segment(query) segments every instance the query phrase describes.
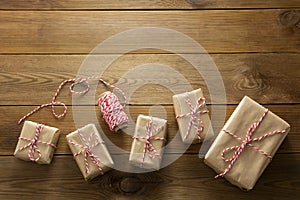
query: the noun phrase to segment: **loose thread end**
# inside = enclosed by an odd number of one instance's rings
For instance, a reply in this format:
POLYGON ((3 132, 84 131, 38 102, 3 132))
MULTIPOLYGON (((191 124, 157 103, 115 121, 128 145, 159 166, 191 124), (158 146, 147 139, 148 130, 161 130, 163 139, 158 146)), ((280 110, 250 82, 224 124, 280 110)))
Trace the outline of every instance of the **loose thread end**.
POLYGON ((216 179, 224 176, 221 174, 219 174, 214 177, 216 179))
POLYGON ((18 120, 17 124, 20 125, 23 121, 25 119, 22 118, 18 120))

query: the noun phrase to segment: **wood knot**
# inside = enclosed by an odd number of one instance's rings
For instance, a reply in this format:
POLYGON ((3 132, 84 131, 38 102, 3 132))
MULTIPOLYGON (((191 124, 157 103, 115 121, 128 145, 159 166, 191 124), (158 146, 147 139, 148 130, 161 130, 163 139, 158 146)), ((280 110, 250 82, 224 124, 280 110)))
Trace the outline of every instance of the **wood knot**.
POLYGON ((241 91, 253 92, 255 93, 265 91, 263 90, 267 89, 267 84, 265 84, 265 79, 263 75, 257 71, 258 70, 253 67, 251 67, 241 72, 241 76, 239 76, 239 80, 235 83, 234 88, 241 91))
POLYGON ((280 13, 279 20, 281 25, 289 27, 293 27, 294 26, 300 29, 300 11, 290 10, 288 11, 286 11, 281 14, 280 13))
POLYGON ((125 193, 136 193, 141 190, 144 186, 143 182, 138 178, 136 177, 131 176, 129 177, 125 177, 120 181, 120 185, 119 186, 121 191, 125 193))

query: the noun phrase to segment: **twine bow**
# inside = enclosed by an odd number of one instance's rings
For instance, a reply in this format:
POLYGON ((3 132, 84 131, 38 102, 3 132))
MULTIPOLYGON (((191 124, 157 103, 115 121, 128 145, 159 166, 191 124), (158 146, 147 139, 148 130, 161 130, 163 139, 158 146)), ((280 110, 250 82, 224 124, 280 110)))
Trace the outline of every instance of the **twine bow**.
POLYGON ((142 159, 142 166, 144 162, 146 154, 148 153, 148 156, 152 159, 156 158, 161 159, 161 156, 154 147, 151 142, 153 140, 166 141, 166 139, 162 137, 155 137, 155 135, 161 131, 164 127, 163 125, 159 127, 157 127, 157 123, 153 122, 152 117, 150 117, 150 119, 147 123, 145 127, 146 133, 146 137, 137 137, 135 136, 132 138, 137 139, 141 139, 145 140, 145 142, 142 159))
POLYGON ((261 136, 256 138, 251 138, 255 131, 259 126, 267 114, 269 110, 267 108, 264 113, 258 121, 258 122, 253 123, 249 128, 244 139, 226 130, 222 130, 226 133, 233 137, 242 142, 240 145, 229 147, 224 149, 221 154, 222 158, 225 162, 229 162, 229 164, 227 168, 221 173, 214 177, 216 178, 225 176, 231 169, 233 165, 240 155, 247 145, 256 151, 265 156, 269 159, 272 160, 272 156, 268 153, 251 144, 251 142, 255 142, 260 141, 266 138, 279 133, 283 133, 287 132, 285 130, 277 131, 272 131, 261 136), (230 159, 226 159, 224 153, 228 152, 233 150, 235 150, 234 154, 230 159))
POLYGON ((179 115, 176 116, 176 119, 190 116, 190 119, 187 131, 184 137, 184 141, 188 136, 190 132, 192 126, 193 127, 194 127, 196 131, 199 141, 202 139, 200 133, 203 131, 204 127, 203 122, 200 115, 203 114, 208 113, 208 110, 199 110, 204 107, 206 103, 206 99, 202 97, 199 97, 195 106, 192 105, 191 100, 189 96, 187 96, 185 100, 188 105, 190 109, 190 113, 179 115))
POLYGON ((18 149, 17 151, 21 151, 27 148, 29 148, 28 153, 28 157, 31 161, 36 162, 38 162, 42 156, 42 154, 37 144, 43 144, 48 145, 51 147, 56 148, 56 146, 54 144, 42 141, 39 140, 39 136, 44 127, 44 125, 42 124, 37 124, 36 126, 34 138, 32 139, 31 139, 24 137, 19 137, 20 140, 24 140, 29 142, 28 144, 18 149), (37 158, 35 158, 35 154, 37 153, 38 154, 37 158))
POLYGON ((103 170, 102 169, 100 160, 92 151, 92 149, 100 144, 104 144, 105 143, 100 141, 98 136, 94 133, 96 132, 91 133, 87 141, 79 129, 78 128, 78 133, 83 143, 82 145, 77 143, 70 139, 69 142, 71 144, 80 148, 81 150, 78 152, 74 154, 74 158, 79 155, 82 154, 84 155, 85 169, 85 173, 88 174, 89 174, 89 167, 88 156, 94 165, 95 164, 101 173, 102 174, 103 174, 103 170), (90 144, 94 136, 95 138, 95 140, 93 144, 90 144))

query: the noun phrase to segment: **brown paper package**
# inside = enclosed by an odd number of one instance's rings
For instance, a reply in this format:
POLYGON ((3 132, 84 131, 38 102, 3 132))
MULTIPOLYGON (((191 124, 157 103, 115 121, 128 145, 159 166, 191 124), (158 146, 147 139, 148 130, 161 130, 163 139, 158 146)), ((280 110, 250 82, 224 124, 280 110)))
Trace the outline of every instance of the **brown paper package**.
MULTIPOLYGON (((94 164, 88 156, 89 172, 87 175, 86 172, 84 157, 84 153, 74 157, 75 160, 85 180, 89 181, 98 176, 102 174, 100 170, 98 169, 97 165, 94 164)), ((99 159, 101 163, 102 172, 104 173, 110 170, 113 165, 114 164, 109 152, 105 145, 106 144, 99 144, 91 149, 91 150, 99 159)), ((79 134, 78 135, 78 130, 76 130, 66 136, 67 141, 71 151, 73 155, 81 151, 82 150, 81 148, 70 143, 70 140, 80 145, 84 144, 79 134)), ((86 141, 88 141, 90 136, 93 132, 95 133, 100 141, 103 142, 103 141, 95 125, 93 124, 89 124, 80 129, 81 132, 84 136, 86 141)), ((89 144, 94 144, 95 142, 95 137, 92 137, 91 143, 89 144)))
MULTIPOLYGON (((179 94, 173 96, 173 101, 175 113, 176 116, 189 113, 191 112, 189 105, 186 103, 186 99, 187 95, 191 100, 192 106, 196 106, 197 100, 198 98, 203 97, 203 94, 201 89, 197 89, 190 92, 179 94)), ((177 121, 182 140, 185 143, 198 143, 199 141, 196 129, 192 126, 190 129, 188 136, 185 139, 185 136, 187 132, 190 120, 190 116, 179 118, 178 117, 177 121)), ((208 112, 204 114, 201 114, 200 117, 203 122, 204 128, 202 132, 200 134, 201 138, 200 142, 204 142, 203 141, 211 125, 211 124, 208 112)), ((207 109, 206 105, 199 110, 202 111, 206 109, 207 109)))
MULTIPOLYGON (((150 158, 147 152, 145 158, 143 165, 142 160, 145 143, 145 140, 141 139, 134 139, 132 143, 131 154, 130 152, 129 162, 134 165, 137 166, 142 167, 146 169, 152 169, 159 170, 160 168, 161 163, 161 159, 157 158, 150 158)), ((150 119, 150 116, 139 115, 137 119, 137 121, 134 136, 139 137, 145 137, 146 135, 146 131, 145 129, 146 125, 150 119)), ((154 136, 164 138, 166 139, 167 133, 167 122, 165 119, 161 119, 156 117, 152 117, 153 122, 157 124, 157 127, 163 126, 163 128, 154 136)), ((151 143, 154 147, 157 152, 163 157, 163 147, 166 141, 152 140, 151 139, 151 143)))
MULTIPOLYGON (((245 190, 251 190, 265 169, 271 161, 268 158, 257 151, 251 148, 247 145, 235 162, 229 172, 223 177, 233 184, 245 190)), ((226 130, 231 132, 244 139, 247 131, 252 124, 258 121, 265 111, 266 109, 248 97, 245 96, 226 123, 222 130, 226 130)), ((254 133, 252 138, 256 138, 272 131, 280 131, 284 130, 287 132, 273 135, 257 142, 251 142, 251 144, 268 153, 273 157, 286 136, 290 128, 289 124, 270 111, 269 111, 264 119, 254 133)), ((222 173, 228 166, 230 162, 225 162, 221 157, 222 151, 226 148, 238 145, 241 145, 241 141, 231 136, 223 131, 221 131, 207 153, 204 162, 218 173, 222 173)), ((231 153, 225 154, 227 159, 233 156, 234 149, 231 153)))
MULTIPOLYGON (((39 136, 39 141, 50 143, 56 145, 58 141, 59 137, 59 129, 52 127, 48 126, 44 126, 39 136)), ((41 158, 36 162, 39 164, 50 164, 52 160, 55 149, 49 145, 45 144, 37 143, 37 146, 41 153, 41 158)), ((29 139, 33 139, 35 135, 37 123, 29 121, 25 121, 21 132, 20 137, 24 137, 29 139)), ((25 140, 19 139, 14 154, 14 156, 25 161, 31 161, 28 156, 28 153, 29 147, 21 151, 18 151, 18 149, 24 147, 30 142, 25 140)), ((35 158, 37 157, 37 153, 35 153, 35 158)))

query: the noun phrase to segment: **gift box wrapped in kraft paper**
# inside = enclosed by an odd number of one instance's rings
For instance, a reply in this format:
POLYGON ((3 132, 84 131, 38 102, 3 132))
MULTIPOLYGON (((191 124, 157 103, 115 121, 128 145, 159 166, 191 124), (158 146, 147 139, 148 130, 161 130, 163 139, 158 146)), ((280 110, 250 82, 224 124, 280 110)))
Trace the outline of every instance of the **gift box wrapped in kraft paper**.
POLYGON ((14 153, 14 156, 25 161, 31 161, 35 162, 39 164, 50 164, 52 160, 53 156, 59 137, 59 129, 41 124, 29 121, 25 121, 14 153))
POLYGON ((89 181, 98 176, 101 175, 110 170, 113 165, 114 164, 109 152, 104 143, 95 125, 93 124, 89 124, 67 135, 66 138, 69 146, 74 156, 74 158, 85 180, 89 181))
POLYGON ((291 128, 289 124, 270 111, 246 96, 245 96, 230 117, 205 156, 204 162, 209 166, 215 170, 218 174, 215 178, 222 177, 226 178, 228 181, 244 190, 252 190, 257 181, 268 165, 291 128))
POLYGON ((160 168, 163 155, 163 147, 166 141, 167 133, 167 120, 149 116, 139 115, 137 121, 130 155, 129 162, 134 165, 146 169, 150 169, 159 170, 160 168))
POLYGON ((173 96, 173 100, 174 108, 178 125, 182 140, 185 143, 198 143, 203 141, 211 125, 210 119, 206 105, 206 101, 204 97, 201 88, 193 91, 175 95, 173 96))

